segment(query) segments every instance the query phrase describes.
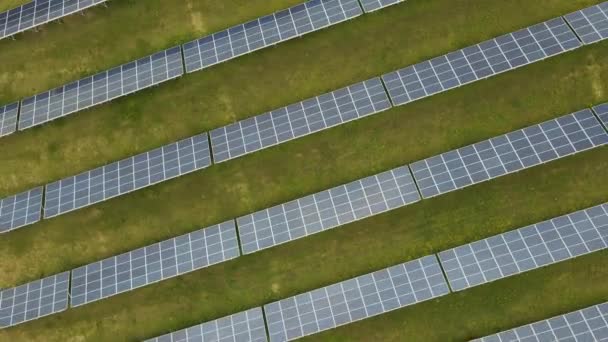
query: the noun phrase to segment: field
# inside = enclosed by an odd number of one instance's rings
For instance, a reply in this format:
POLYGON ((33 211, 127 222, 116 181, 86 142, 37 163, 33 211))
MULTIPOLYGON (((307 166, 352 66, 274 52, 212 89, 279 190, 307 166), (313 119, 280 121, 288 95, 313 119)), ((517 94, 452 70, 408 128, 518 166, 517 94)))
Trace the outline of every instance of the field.
MULTIPOLYGON (((0 238, 0 289, 66 270, 407 163, 575 111, 608 100, 608 42, 603 42, 386 112, 266 150, 7 234, 0 238)), ((409 0, 405 3, 249 55, 51 123, 0 139, 0 198, 247 117, 286 105, 599 2, 590 0, 562 1, 409 0)), ((196 324, 475 240, 607 201, 608 147, 603 147, 445 195, 333 230, 22 325, 0 331, 0 340, 29 341, 77 341, 138 340, 196 324)), ((301 1, 113 0, 107 8, 97 8, 43 27, 42 32, 29 32, 0 43, 0 103, 8 103, 95 72, 300 2, 301 1)), ((496 282, 312 336, 310 340, 461 341, 608 300, 608 251, 604 251, 496 282)))

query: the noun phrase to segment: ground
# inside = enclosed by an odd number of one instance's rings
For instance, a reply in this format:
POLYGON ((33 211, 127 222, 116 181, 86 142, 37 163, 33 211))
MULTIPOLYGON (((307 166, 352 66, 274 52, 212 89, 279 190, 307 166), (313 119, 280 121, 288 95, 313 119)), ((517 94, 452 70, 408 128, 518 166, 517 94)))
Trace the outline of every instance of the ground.
MULTIPOLYGON (((168 182, 15 231, 0 237, 0 288, 5 288, 69 269, 401 165, 575 111, 608 100, 608 42, 603 42, 448 92, 200 171, 168 182)), ((0 198, 180 139, 390 71, 599 2, 588 0, 506 1, 462 0, 410 1, 237 59, 124 98, 0 140, 0 198)), ((139 340, 216 318, 539 221, 607 201, 608 147, 603 147, 419 203, 326 232, 9 329, 0 330, 0 340, 73 341, 139 340)), ((110 4, 44 27, 41 32, 29 32, 0 42, 0 103, 7 103, 159 50, 300 2, 257 0, 112 0, 110 4)), ((313 336, 311 340, 458 341, 487 334, 608 300, 607 250, 454 294, 313 336)))

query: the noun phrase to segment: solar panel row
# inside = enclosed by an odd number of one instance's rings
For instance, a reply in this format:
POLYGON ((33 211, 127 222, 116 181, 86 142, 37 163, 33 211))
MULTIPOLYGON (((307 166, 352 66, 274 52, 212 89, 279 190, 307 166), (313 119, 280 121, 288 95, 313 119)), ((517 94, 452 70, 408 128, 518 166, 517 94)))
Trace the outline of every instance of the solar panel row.
POLYGON ((14 103, 1 107, 0 108, 0 137, 8 135, 16 131, 17 127, 17 120, 19 107, 19 103, 14 103))
POLYGON ((25 284, 12 288, 0 291, 0 328, 4 328, 16 325, 21 323, 66 310, 68 306, 69 272, 64 272, 59 274, 25 284))
POLYGON ((590 109, 586 109, 575 113, 564 116, 471 145, 448 152, 411 164, 411 168, 423 198, 428 198, 485 181, 592 148, 608 144, 608 135, 590 109))
POLYGON ((391 72, 382 76, 392 101, 394 105, 401 105, 504 72, 580 47, 581 43, 573 32, 562 18, 557 18, 471 46, 397 71, 391 72))
POLYGON ((22 100, 19 121, 19 129, 21 130, 45 123, 70 114, 158 84, 183 75, 183 67, 180 47, 174 47, 120 66, 43 93, 22 100))
POLYGON ((608 129, 608 103, 605 103, 600 105, 593 107, 593 110, 596 114, 605 127, 608 129))
POLYGON ((105 2, 107 0, 34 0, 23 5, 5 12, 0 13, 0 39, 5 38, 60 18, 105 2))
POLYGON ((608 302, 583 309, 505 331, 497 334, 484 337, 473 341, 474 342, 575 342, 608 341, 608 302))
POLYGON ((346 224, 419 201, 420 197, 410 171, 406 165, 395 169, 362 179, 254 213, 237 218, 239 233, 243 253, 248 254, 346 224))
POLYGON ((18 194, 0 200, 0 233, 4 233, 36 222, 41 219, 42 201, 43 187, 39 187, 34 189, 18 194))
POLYGON ((453 291, 458 291, 503 278, 600 250, 608 248, 608 203, 600 205, 532 225, 458 247, 439 253, 439 257, 453 291))
POLYGON ((45 185, 44 218, 49 218, 140 189, 173 178, 211 166, 211 160, 207 133, 203 133, 159 148, 70 177, 45 185))
POLYGON ((360 0, 361 4, 363 8, 364 12, 369 13, 383 8, 392 5, 405 1, 406 0, 360 0))
POLYGON ((608 2, 603 2, 603 3, 580 10, 569 14, 564 17, 584 44, 591 44, 608 38, 608 2))
POLYGON ((267 342, 266 329, 263 315, 262 308, 258 307, 245 311, 178 331, 148 340, 145 342, 267 342))
POLYGON ((449 290, 435 254, 415 260, 394 266, 285 299, 264 306, 268 329, 271 342, 280 342, 292 340, 401 308, 448 294, 449 290))
POLYGON ((216 129, 210 132, 212 150, 215 163, 222 162, 275 145, 373 114, 383 111, 391 107, 389 99, 379 78, 374 78, 319 96, 216 129))
POLYGON ((183 45, 186 73, 194 72, 245 54, 333 25, 363 14, 358 0, 311 0, 307 2, 257 19, 199 39, 183 45))
POLYGON ((217 225, 164 241, 84 266, 72 270, 71 295, 71 306, 75 307, 131 290, 153 283, 180 275, 238 257, 240 253, 238 245, 235 223, 231 220, 217 225))

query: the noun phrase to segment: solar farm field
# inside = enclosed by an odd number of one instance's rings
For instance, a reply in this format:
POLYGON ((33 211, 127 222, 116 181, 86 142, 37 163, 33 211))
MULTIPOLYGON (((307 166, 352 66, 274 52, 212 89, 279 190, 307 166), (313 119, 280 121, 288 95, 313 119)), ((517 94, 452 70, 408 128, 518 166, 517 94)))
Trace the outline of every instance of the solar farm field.
MULTIPOLYGON (((468 341, 608 301, 608 212, 586 219, 599 237, 578 236, 603 245, 552 262, 506 278, 458 288, 448 271, 444 251, 608 202, 608 126, 608 108, 600 104, 608 102, 608 39, 608 16, 597 26, 598 42, 586 42, 571 22, 558 18, 596 4, 608 10, 608 3, 591 0, 563 1, 408 0, 364 14, 356 0, 339 0, 357 7, 353 17, 191 73, 188 66, 175 78, 112 100, 107 97, 97 105, 30 128, 16 122, 14 132, 0 137, 0 262, 0 341, 141 341, 262 306, 265 311, 254 312, 260 340, 286 341, 273 327, 272 309, 294 296, 428 256, 438 255, 435 282, 441 295, 412 301, 376 316, 366 304, 365 319, 358 321, 349 308, 349 324, 341 326, 331 311, 334 328, 301 337, 311 341, 468 341), (239 156, 220 161, 217 136, 234 134, 234 123, 271 111, 276 117, 295 108, 291 105, 314 97, 320 104, 328 92, 339 105, 342 88, 447 54, 518 30, 556 18, 552 35, 567 31, 551 48, 537 41, 550 31, 529 30, 545 55, 534 60, 523 47, 526 62, 517 67, 506 53, 509 70, 465 82, 433 92, 415 69, 425 96, 415 97, 416 89, 405 86, 405 71, 399 77, 408 103, 399 106, 387 76, 375 79, 385 97, 375 102, 373 115, 357 110, 357 117, 315 130, 296 136, 296 126, 290 123, 292 138, 260 145, 249 151, 228 151, 239 156), (502 158, 502 173, 477 181, 467 167, 468 184, 459 186, 454 172, 444 184, 420 165, 421 159, 433 164, 441 153, 447 170, 455 149, 466 165, 465 151, 486 141, 499 156, 498 138, 507 132, 511 151, 517 150, 513 137, 523 128, 530 146, 541 134, 545 140, 569 139, 572 151, 550 155, 536 152, 537 162, 527 165, 519 155, 521 165, 511 172, 502 158), (177 255, 180 235, 186 234, 191 247, 196 235, 205 242, 205 262, 194 266, 194 251, 189 251, 191 268, 165 276, 168 267, 159 261, 160 277, 152 279, 153 267, 146 263, 144 280, 88 298, 93 276, 112 257, 150 246, 163 250, 169 238, 177 255), (110 195, 104 184, 102 197, 78 203, 79 187, 56 182, 92 170, 102 170, 104 182, 111 172, 102 167, 152 150, 162 151, 163 175, 157 185, 151 180, 153 152, 147 153, 148 183, 138 187, 134 165, 132 186, 110 195), (10 288, 71 270, 69 303, 53 298, 57 313, 22 323, 8 302, 10 288), (369 213, 357 216, 353 198, 348 199, 353 218, 341 220, 337 198, 331 190, 396 169, 408 185, 399 189, 401 202, 391 205, 390 188, 381 193, 386 207, 374 210, 370 195, 365 200, 369 213), (287 222, 289 205, 297 204, 301 216, 305 216, 304 202, 313 198, 321 220, 322 205, 317 201, 327 192, 337 221, 315 225, 302 220, 303 233, 267 218, 280 210, 287 222), (4 212, 10 196, 47 184, 37 206, 28 202, 35 212, 27 224, 4 212), (173 143, 181 152, 183 140, 192 137, 192 168, 168 174, 170 149, 154 150, 173 143), (222 231, 220 252, 211 253, 218 231, 222 231), (570 131, 574 117, 583 129, 570 131), (259 226, 266 220, 272 229, 259 226), (559 44, 559 52, 547 52, 559 44)), ((0 107, 7 105, 176 46, 180 56, 191 41, 302 3, 298 0, 113 0, 0 41, 0 107)), ((25 1, 0 1, 0 12, 21 5, 25 1)), ((134 268, 136 251, 128 256, 126 267, 134 268)), ((353 100, 358 96, 354 87, 346 91, 353 100)), ((84 181, 92 189, 94 171, 84 181)), ((312 0, 312 6, 338 0, 312 0)))

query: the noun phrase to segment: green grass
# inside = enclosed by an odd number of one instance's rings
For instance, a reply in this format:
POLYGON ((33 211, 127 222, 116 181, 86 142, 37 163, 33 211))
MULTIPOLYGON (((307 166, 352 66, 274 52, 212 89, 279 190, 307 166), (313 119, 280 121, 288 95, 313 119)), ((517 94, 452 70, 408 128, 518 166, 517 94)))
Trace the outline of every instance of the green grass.
MULTIPOLYGON (((0 340, 71 340, 104 341, 119 338, 126 341, 141 339, 223 316, 408 260, 600 203, 607 200, 603 175, 608 166, 608 148, 604 147, 431 199, 342 227, 189 274, 9 329, 0 331, 0 340)), ((467 330, 458 331, 456 340, 522 322, 530 317, 542 316, 557 310, 575 309, 606 297, 608 289, 604 285, 608 279, 608 271, 604 266, 608 253, 602 252, 588 258, 579 258, 569 263, 530 272, 529 278, 517 277, 490 286, 495 290, 474 290, 469 294, 459 294, 436 305, 426 304, 421 305, 420 318, 428 317, 429 310, 437 311, 439 306, 447 314, 436 319, 447 319, 462 314, 461 320, 447 325, 450 330, 431 332, 437 341, 457 330, 458 322, 468 318, 467 330), (540 300, 547 308, 531 312, 522 317, 507 313, 525 311, 525 305, 537 308, 528 299, 561 285, 569 290, 558 292, 551 291, 552 300, 540 300), (504 311, 488 302, 507 306, 504 311)), ((396 318, 388 315, 386 336, 410 336, 411 331, 429 326, 412 323, 410 330, 393 330, 396 318)), ((370 340, 377 332, 365 322, 366 335, 359 335, 362 340, 370 340)), ((416 306, 395 314, 410 317, 419 313, 416 306)), ((380 327, 385 320, 379 318, 374 320, 380 327)), ((349 333, 339 330, 338 336, 349 333)))
MULTIPOLYGON (((595 2, 590 0, 535 2, 521 0, 505 2, 490 2, 481 0, 433 1, 414 0, 324 30, 217 66, 87 111, 80 112, 58 121, 2 139, 0 173, 11 176, 0 178, 0 196, 13 194, 36 185, 44 184, 140 152, 282 106, 441 54, 560 15, 595 2), (525 14, 520 12, 522 7, 526 8, 525 14)), ((64 63, 68 56, 83 56, 83 52, 66 49, 59 58, 50 52, 44 54, 46 60, 64 63)), ((28 61, 25 51, 20 57, 6 58, 0 55, 0 60, 28 61)), ((44 72, 28 68, 27 74, 43 79, 44 72)), ((113 50, 116 45, 126 48, 127 42, 118 41, 111 44, 113 50)), ((151 9, 157 9, 157 1, 145 2, 151 9)), ((107 33, 102 37, 117 36, 122 40, 124 35, 107 33)), ((12 75, 8 80, 13 84, 20 84, 12 75)), ((80 57, 84 65, 89 65, 89 58, 80 57)), ((83 23, 79 27, 86 29, 90 26, 83 23)), ((18 71, 24 68, 5 66, 18 71)), ((601 59, 600 54, 588 57, 601 59)), ((96 51, 94 56, 106 56, 96 51)), ((594 61, 586 61, 592 68, 594 61)), ((597 77, 601 87, 602 78, 597 77)))
MULTIPOLYGON (((168 182, 3 235, 0 241, 0 288, 4 288, 69 269, 410 162, 596 104, 608 100, 608 43, 600 43, 486 80, 203 170, 168 182)), ((588 5, 596 1, 490 2, 479 0, 411 0, 406 3, 209 69, 54 123, 5 138, 0 143, 0 194, 9 194, 113 160, 391 70, 588 5)), ((607 201, 605 180, 608 168, 608 147, 602 147, 416 204, 277 247, 0 332, 0 340, 31 341, 96 341, 141 339, 216 318, 485 237, 607 201)), ((608 272, 608 254, 604 251, 388 314, 313 337, 336 341, 403 340, 437 341, 458 340, 486 334, 607 300, 608 272)), ((141 2, 115 1, 109 10, 115 18, 113 6, 138 7, 141 2)), ((154 13, 167 4, 152 0, 148 9, 154 13)), ((54 54, 39 55, 58 63, 54 54)), ((243 9, 244 18, 255 9, 243 9)), ((171 41, 170 32, 159 40, 171 41)))
MULTIPOLYGON (((31 30, 16 36, 16 40, 5 39, 0 41, 0 103, 8 103, 61 85, 155 52, 258 17, 302 2, 302 0, 237 0, 225 1, 203 0, 111 0, 104 6, 96 6, 83 11, 84 15, 75 14, 39 27, 39 33, 31 30)), ((13 5, 24 0, 7 0, 13 5)))
POLYGON ((3 12, 17 7, 29 2, 28 0, 1 0, 0 3, 0 12, 3 12))

